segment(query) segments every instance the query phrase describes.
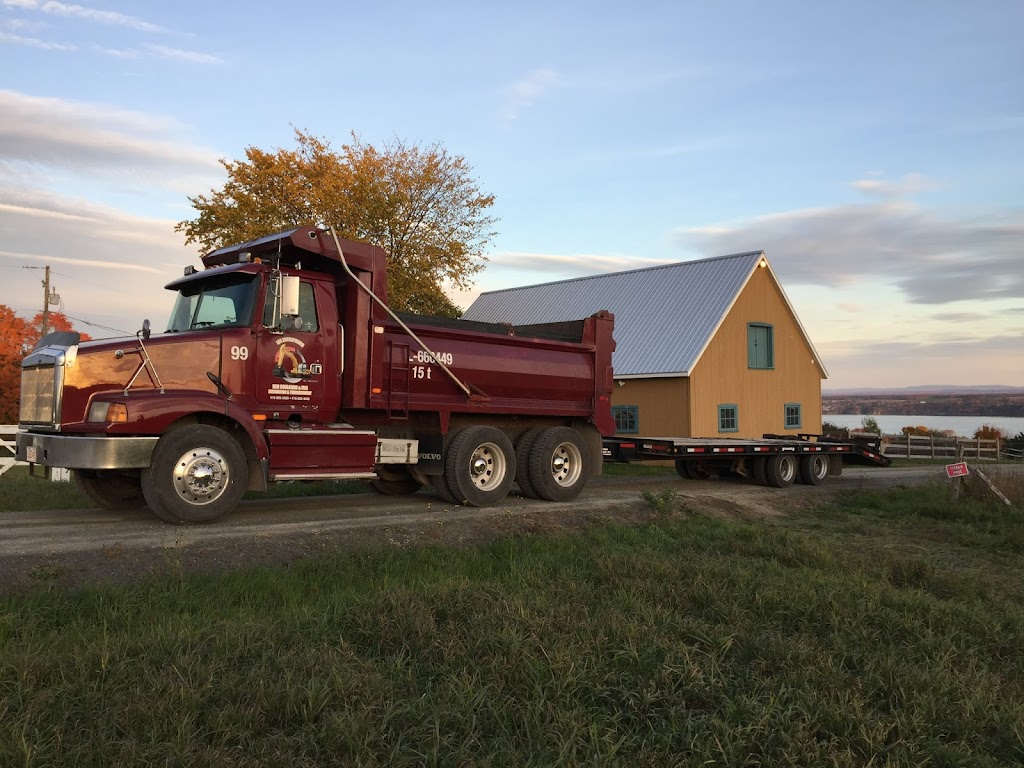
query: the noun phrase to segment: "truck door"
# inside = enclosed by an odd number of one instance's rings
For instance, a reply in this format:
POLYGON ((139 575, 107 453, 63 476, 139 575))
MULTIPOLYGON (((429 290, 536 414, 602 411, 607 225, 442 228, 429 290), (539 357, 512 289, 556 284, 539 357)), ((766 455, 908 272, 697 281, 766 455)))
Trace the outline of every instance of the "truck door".
POLYGON ((272 298, 269 294, 264 310, 263 323, 257 332, 257 359, 258 363, 256 401, 262 406, 283 412, 281 418, 286 418, 285 413, 315 410, 324 404, 326 381, 324 342, 313 287, 310 282, 301 281, 299 295, 299 316, 295 318, 283 318, 281 328, 274 329, 266 327, 272 320, 272 298))

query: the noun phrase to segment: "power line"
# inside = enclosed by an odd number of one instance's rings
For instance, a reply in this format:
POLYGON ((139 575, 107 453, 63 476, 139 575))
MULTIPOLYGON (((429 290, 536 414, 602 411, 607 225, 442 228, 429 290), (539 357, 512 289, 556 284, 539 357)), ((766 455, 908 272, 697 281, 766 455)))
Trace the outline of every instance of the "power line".
POLYGON ((93 327, 99 328, 121 334, 126 335, 131 335, 132 332, 107 326, 92 322, 83 319, 70 316, 71 315, 64 314, 65 318, 93 327))

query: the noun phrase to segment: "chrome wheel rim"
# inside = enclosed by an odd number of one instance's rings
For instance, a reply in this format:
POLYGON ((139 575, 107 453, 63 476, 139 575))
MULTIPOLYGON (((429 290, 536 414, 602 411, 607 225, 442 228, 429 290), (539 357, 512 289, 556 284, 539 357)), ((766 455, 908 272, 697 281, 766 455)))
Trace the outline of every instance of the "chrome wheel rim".
POLYGON ((491 490, 501 485, 506 475, 507 465, 504 453, 496 444, 488 442, 480 445, 474 450, 470 462, 470 477, 473 484, 481 490, 491 490))
POLYGON ((557 446, 551 457, 551 471, 552 477, 557 484, 564 487, 571 487, 579 481, 582 471, 582 455, 578 446, 570 442, 564 442, 557 446))
POLYGON ((228 487, 230 476, 229 470, 224 458, 219 452, 211 448, 199 447, 184 453, 175 464, 173 479, 175 490, 180 497, 190 504, 199 506, 211 503, 221 497, 228 487))
POLYGON ((796 472, 796 463, 792 456, 785 455, 780 457, 779 470, 780 476, 784 482, 789 482, 795 478, 796 472))

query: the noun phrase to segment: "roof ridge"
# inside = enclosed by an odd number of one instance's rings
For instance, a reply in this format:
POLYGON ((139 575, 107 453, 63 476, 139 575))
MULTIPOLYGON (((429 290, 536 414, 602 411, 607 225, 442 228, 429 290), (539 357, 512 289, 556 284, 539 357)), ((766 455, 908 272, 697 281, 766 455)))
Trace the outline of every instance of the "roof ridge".
POLYGON ((674 262, 613 272, 607 272, 527 285, 499 289, 483 292, 478 296, 492 295, 510 291, 519 291, 527 289, 597 279, 622 276, 628 274, 652 271, 669 268, 673 268, 756 255, 760 256, 764 254, 763 250, 750 251, 678 262, 674 262))

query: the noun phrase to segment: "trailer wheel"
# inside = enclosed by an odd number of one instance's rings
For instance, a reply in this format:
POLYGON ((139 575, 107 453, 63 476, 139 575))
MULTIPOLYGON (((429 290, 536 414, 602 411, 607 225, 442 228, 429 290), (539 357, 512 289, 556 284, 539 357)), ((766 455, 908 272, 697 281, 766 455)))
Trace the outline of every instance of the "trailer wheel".
POLYGON ((752 459, 752 467, 754 480, 759 484, 766 486, 768 485, 767 470, 767 457, 763 456, 757 456, 752 459))
POLYGON ((125 511, 138 509, 147 505, 142 490, 140 477, 114 473, 106 474, 96 470, 85 470, 76 469, 72 472, 75 484, 80 491, 103 509, 114 511, 125 511))
POLYGON ((530 455, 537 440, 544 431, 543 427, 531 428, 521 436, 515 446, 516 462, 516 475, 515 479, 523 495, 529 498, 541 499, 530 478, 530 455))
POLYGON ((193 424, 182 427, 163 436, 154 449, 150 467, 142 471, 143 493, 149 506, 158 517, 174 524, 210 522, 231 511, 238 504, 247 485, 248 469, 243 451, 236 441, 225 431, 214 426, 193 424))
POLYGON ((799 468, 799 482, 809 485, 818 486, 825 482, 828 476, 829 470, 829 459, 827 455, 817 454, 809 454, 801 457, 799 468))
POLYGON ((451 491, 459 503, 467 503, 473 506, 491 506, 498 503, 507 496, 515 477, 516 465, 515 453, 510 440, 505 433, 494 427, 478 425, 466 428, 455 437, 450 446, 445 461, 445 479, 451 491))
POLYGON ((551 501, 568 501, 578 496, 585 486, 589 476, 589 454, 582 438, 576 430, 569 427, 552 427, 544 430, 535 441, 529 457, 530 482, 540 498, 551 501))
POLYGON ((388 468, 378 465, 375 470, 378 478, 367 481, 368 485, 382 495, 397 496, 411 495, 420 490, 423 485, 406 470, 402 469, 388 468))
POLYGON ((690 473, 690 461, 686 459, 675 459, 675 470, 680 477, 684 479, 693 479, 690 473))
POLYGON ((791 486, 796 479, 797 471, 797 463, 794 455, 786 453, 780 453, 767 457, 766 468, 766 476, 769 486, 783 488, 791 486))

